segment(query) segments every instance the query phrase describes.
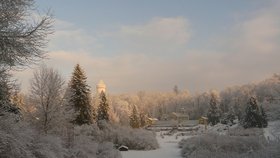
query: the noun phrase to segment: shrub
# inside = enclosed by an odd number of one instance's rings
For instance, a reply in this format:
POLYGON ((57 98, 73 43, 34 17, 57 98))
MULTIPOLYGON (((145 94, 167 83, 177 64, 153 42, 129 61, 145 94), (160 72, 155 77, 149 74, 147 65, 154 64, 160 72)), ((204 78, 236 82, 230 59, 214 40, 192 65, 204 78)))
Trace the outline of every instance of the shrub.
MULTIPOLYGON (((153 132, 142 129, 133 129, 129 127, 126 127, 112 124, 108 123, 105 121, 101 121, 99 122, 98 123, 98 128, 96 124, 88 125, 84 125, 75 127, 75 138, 74 145, 76 144, 78 145, 73 147, 75 148, 82 148, 78 150, 86 149, 86 153, 92 152, 96 152, 99 153, 99 151, 90 151, 90 150, 99 148, 101 147, 97 144, 93 144, 90 142, 111 142, 112 146, 117 146, 124 145, 128 147, 129 149, 138 150, 150 150, 157 149, 159 146, 154 133, 153 132), (78 146, 82 143, 84 147, 78 146), (88 147, 91 146, 93 147, 88 147)), ((106 149, 108 149, 110 145, 107 144, 109 143, 105 143, 106 149)), ((74 155, 81 152, 76 151, 74 155)), ((114 150, 113 147, 109 150, 114 150)), ((105 152, 103 153, 107 153, 109 152, 105 152)), ((111 154, 115 152, 110 153, 111 154)), ((103 146, 104 148, 104 143, 103 146)))
POLYGON ((99 129, 96 126, 92 125, 76 126, 74 133, 75 134, 74 141, 71 148, 67 148, 65 142, 59 136, 47 134, 48 135, 43 135, 39 133, 29 125, 23 121, 16 122, 10 114, 5 114, 7 115, 0 116, 0 157, 3 158, 68 158, 121 158, 119 151, 114 148, 112 143, 100 143, 101 139, 99 140, 96 138, 100 137, 99 129))
POLYGON ((268 111, 267 112, 267 119, 270 121, 280 120, 280 103, 273 103, 269 104, 265 104, 264 106, 264 110, 268 111))
POLYGON ((124 145, 128 147, 130 148, 128 149, 141 150, 150 150, 157 149, 159 146, 154 133, 153 132, 142 129, 133 129, 129 127, 127 127, 116 125, 111 124, 103 122, 100 126, 101 126, 102 130, 101 135, 103 141, 108 141, 112 142, 117 145, 124 145))
POLYGON ((264 150, 264 145, 267 145, 263 137, 251 136, 234 136, 222 135, 208 134, 206 135, 200 136, 187 139, 188 140, 183 140, 179 143, 179 147, 181 147, 182 148, 181 153, 182 156, 187 158, 198 157, 207 157, 211 156, 220 157, 245 157, 254 153, 264 150))
POLYGON ((72 157, 75 158, 120 158, 121 156, 118 150, 115 149, 113 143, 111 142, 103 142, 102 137, 103 134, 95 124, 91 124, 93 125, 88 125, 76 126, 74 132, 75 135, 74 140, 72 152, 72 157))

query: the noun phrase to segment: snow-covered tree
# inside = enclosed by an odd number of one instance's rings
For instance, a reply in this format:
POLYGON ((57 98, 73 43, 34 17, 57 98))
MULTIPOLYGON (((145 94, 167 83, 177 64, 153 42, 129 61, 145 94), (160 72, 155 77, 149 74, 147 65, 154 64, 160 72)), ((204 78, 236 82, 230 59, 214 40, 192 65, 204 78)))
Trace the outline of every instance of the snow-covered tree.
POLYGON ((234 101, 233 109, 235 113, 235 117, 236 115, 238 119, 240 122, 242 120, 242 116, 243 114, 242 109, 240 104, 239 99, 235 98, 234 101))
POLYGON ((248 128, 257 127, 262 128, 267 126, 266 116, 264 110, 257 105, 257 102, 255 97, 251 97, 247 105, 245 112, 244 120, 243 121, 243 126, 244 128, 248 128))
POLYGON ((143 127, 147 125, 147 116, 142 110, 139 115, 139 120, 140 118, 139 122, 140 120, 140 127, 143 127))
POLYGON ((140 126, 140 121, 138 109, 136 105, 133 105, 132 110, 130 117, 130 126, 133 128, 139 128, 140 126))
POLYGON ((41 125, 40 125, 45 133, 46 133, 54 126, 58 126, 57 121, 63 116, 60 116, 62 108, 61 109, 62 98, 62 94, 61 96, 63 89, 64 81, 61 75, 55 70, 44 65, 43 65, 39 68, 40 69, 35 71, 33 75, 33 79, 31 81, 31 93, 30 97, 34 106, 35 106, 36 112, 35 117, 37 118, 41 125))
POLYGON ((69 98, 69 102, 70 106, 72 106, 77 114, 77 115, 73 121, 76 124, 80 125, 85 124, 89 124, 93 122, 92 113, 92 109, 90 97, 90 91, 89 87, 86 82, 87 77, 86 77, 85 73, 82 69, 79 64, 77 64, 74 69, 71 80, 69 84, 68 95, 70 96, 69 98))
POLYGON ((52 33, 51 25, 52 21, 51 16, 47 15, 43 17, 37 17, 36 20, 30 16, 34 11, 34 0, 21 0, 11 1, 0 1, 0 30, 1 34, 0 39, 0 70, 7 69, 10 67, 14 67, 25 66, 36 61, 39 59, 44 57, 44 53, 43 49, 46 45, 48 41, 46 39, 48 34, 52 33))
POLYGON ((210 102, 210 106, 207 114, 208 120, 210 124, 215 125, 220 121, 221 114, 220 110, 218 106, 218 95, 215 93, 213 92, 209 95, 211 95, 210 102))
POLYGON ((110 122, 115 123, 119 123, 120 121, 119 117, 115 111, 114 111, 112 106, 110 104, 108 114, 109 114, 109 118, 110 122))
POLYGON ((19 113, 19 110, 13 106, 10 101, 10 92, 13 87, 13 83, 9 71, 22 68, 43 58, 45 53, 44 49, 47 43, 47 35, 51 33, 51 25, 52 21, 49 15, 42 17, 37 17, 35 21, 30 15, 36 10, 34 7, 34 0, 18 0, 14 1, 8 0, 6 1, 0 1, 0 112, 8 112, 19 113))
POLYGON ((267 117, 267 116, 262 106, 260 106, 260 110, 261 120, 261 127, 267 127, 268 126, 267 117))
POLYGON ((233 124, 233 123, 235 119, 235 114, 234 110, 232 106, 230 106, 228 112, 224 113, 223 117, 221 121, 221 123, 226 124, 233 124))
POLYGON ((109 105, 105 94, 103 91, 101 92, 99 98, 100 96, 99 105, 97 111, 97 119, 98 121, 102 120, 109 121, 109 105))
POLYGON ((129 125, 129 121, 130 107, 128 102, 124 100, 119 97, 113 97, 111 98, 112 102, 112 105, 111 105, 114 109, 114 110, 118 116, 119 118, 119 123, 122 125, 127 125, 125 126, 129 125))

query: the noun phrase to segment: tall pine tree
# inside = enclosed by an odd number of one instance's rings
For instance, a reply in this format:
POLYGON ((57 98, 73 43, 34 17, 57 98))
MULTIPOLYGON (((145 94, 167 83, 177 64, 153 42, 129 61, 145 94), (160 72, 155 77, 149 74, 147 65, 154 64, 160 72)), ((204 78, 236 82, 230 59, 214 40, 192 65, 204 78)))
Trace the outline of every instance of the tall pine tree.
POLYGON ((100 98, 99 105, 97 111, 97 120, 100 121, 102 120, 109 121, 109 105, 105 94, 102 90, 100 94, 100 98))
POLYGON ((70 97, 69 101, 70 103, 74 108, 77 115, 73 122, 76 124, 80 125, 85 124, 89 124, 93 122, 92 114, 92 110, 90 98, 90 91, 89 87, 86 82, 87 77, 86 77, 85 73, 81 68, 79 64, 77 64, 74 69, 71 80, 69 84, 70 97))
POLYGON ((216 94, 212 93, 211 92, 210 106, 207 114, 208 120, 211 125, 216 125, 220 120, 221 113, 219 108, 217 104, 218 104, 218 99, 216 94))
POLYGON ((135 104, 132 108, 132 111, 130 117, 130 126, 133 128, 139 128, 140 126, 140 121, 138 109, 136 105, 135 104))

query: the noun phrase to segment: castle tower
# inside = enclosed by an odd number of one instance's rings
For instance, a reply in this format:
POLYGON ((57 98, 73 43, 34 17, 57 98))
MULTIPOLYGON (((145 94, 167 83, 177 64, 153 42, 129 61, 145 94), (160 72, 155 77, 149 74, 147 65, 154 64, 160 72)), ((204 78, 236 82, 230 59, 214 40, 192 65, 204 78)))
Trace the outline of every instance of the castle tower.
POLYGON ((98 84, 96 85, 96 89, 99 95, 102 91, 105 93, 106 89, 106 86, 104 82, 102 81, 104 80, 100 80, 98 84))

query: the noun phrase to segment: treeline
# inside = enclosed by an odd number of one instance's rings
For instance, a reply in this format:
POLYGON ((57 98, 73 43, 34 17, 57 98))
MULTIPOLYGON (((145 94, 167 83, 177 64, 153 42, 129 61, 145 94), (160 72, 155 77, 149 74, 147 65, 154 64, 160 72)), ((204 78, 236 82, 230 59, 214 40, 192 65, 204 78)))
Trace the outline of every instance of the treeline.
POLYGON ((110 101, 114 110, 119 118, 120 124, 129 124, 129 118, 132 110, 135 105, 137 106, 139 113, 162 120, 169 114, 173 112, 183 112, 189 114, 190 119, 198 119, 202 116, 207 116, 211 103, 211 98, 215 97, 215 103, 219 109, 222 116, 220 117, 226 117, 230 114, 234 115, 235 118, 242 119, 245 114, 245 110, 250 101, 251 97, 255 98, 258 105, 262 107, 267 114, 268 120, 273 120, 280 119, 280 104, 279 106, 280 98, 280 74, 275 74, 267 79, 258 83, 254 83, 238 86, 229 87, 219 92, 215 90, 211 90, 206 92, 200 93, 192 94, 187 91, 180 91, 176 88, 170 92, 153 92, 155 93, 141 91, 135 94, 125 94, 110 96, 110 101))

